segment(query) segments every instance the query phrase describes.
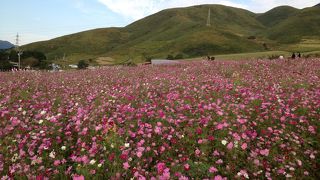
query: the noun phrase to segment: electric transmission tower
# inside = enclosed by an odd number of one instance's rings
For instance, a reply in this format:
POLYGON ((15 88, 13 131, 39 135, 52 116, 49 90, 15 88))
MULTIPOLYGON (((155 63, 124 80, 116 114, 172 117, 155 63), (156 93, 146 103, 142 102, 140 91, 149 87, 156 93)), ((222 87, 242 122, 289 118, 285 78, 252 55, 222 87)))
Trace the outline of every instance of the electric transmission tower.
POLYGON ((20 42, 19 38, 19 34, 17 32, 16 39, 16 47, 15 47, 18 57, 18 68, 20 71, 21 67, 21 56, 23 53, 24 52, 20 49, 19 44, 19 40, 20 42))
POLYGON ((208 13, 207 24, 205 25, 210 26, 211 26, 211 10, 210 7, 208 13))

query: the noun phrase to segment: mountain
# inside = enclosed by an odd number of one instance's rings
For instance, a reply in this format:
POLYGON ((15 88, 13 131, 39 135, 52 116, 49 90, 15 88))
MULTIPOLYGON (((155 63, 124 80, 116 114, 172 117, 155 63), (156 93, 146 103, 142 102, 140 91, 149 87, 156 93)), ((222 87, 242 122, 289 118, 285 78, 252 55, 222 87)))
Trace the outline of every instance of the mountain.
POLYGON ((248 52, 253 52, 266 50, 266 43, 269 46, 278 46, 283 43, 294 43, 308 36, 316 36, 320 35, 319 26, 320 20, 319 13, 320 8, 313 7, 300 10, 287 6, 283 6, 275 8, 263 14, 258 14, 242 9, 220 5, 201 5, 184 8, 176 8, 164 10, 135 22, 123 28, 104 28, 87 31, 69 35, 46 41, 33 43, 22 47, 27 50, 37 50, 46 53, 49 59, 62 59, 65 55, 69 61, 65 63, 76 62, 81 59, 95 59, 99 57, 108 57, 109 61, 116 62, 120 62, 129 59, 140 61, 148 57, 164 58, 168 55, 182 54, 186 57, 195 57, 204 56, 210 54, 218 54, 248 52), (206 26, 209 8, 211 12, 211 26, 206 26))
POLYGON ((314 6, 315 7, 320 7, 320 3, 314 6))
POLYGON ((283 18, 280 22, 275 24, 268 29, 265 33, 267 38, 283 43, 296 43, 300 41, 304 38, 316 37, 320 37, 320 8, 316 7, 312 7, 296 11, 297 10, 292 10, 287 14, 289 14, 288 18, 283 18))
POLYGON ((0 50, 4 50, 9 49, 14 47, 14 45, 7 41, 4 41, 0 40, 0 50))
POLYGON ((257 19, 260 22, 267 27, 271 27, 276 25, 291 17, 293 15, 299 12, 299 10, 295 8, 288 6, 279 6, 258 16, 257 19))

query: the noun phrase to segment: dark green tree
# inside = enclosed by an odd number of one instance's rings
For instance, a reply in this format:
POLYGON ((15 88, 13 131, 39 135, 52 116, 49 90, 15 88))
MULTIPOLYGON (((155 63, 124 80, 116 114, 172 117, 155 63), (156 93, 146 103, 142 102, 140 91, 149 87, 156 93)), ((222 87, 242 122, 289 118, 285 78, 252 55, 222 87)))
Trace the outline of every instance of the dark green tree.
POLYGON ((78 69, 85 69, 90 65, 84 60, 80 60, 78 63, 78 69))
POLYGON ((176 55, 174 59, 183 59, 184 57, 182 56, 184 55, 180 53, 176 55))
POLYGON ((10 51, 9 55, 9 59, 10 61, 14 61, 17 62, 18 60, 18 55, 16 51, 15 50, 11 50, 13 51, 10 51))
POLYGON ((0 50, 0 61, 3 60, 8 60, 9 54, 5 51, 0 50))
POLYGON ((0 63, 0 70, 11 70, 13 67, 14 66, 10 63, 8 62, 10 61, 4 60, 5 61, 1 60, 0 63))
POLYGON ((151 61, 153 57, 149 55, 146 53, 142 53, 143 59, 144 57, 145 62, 151 62, 151 61))
POLYGON ((167 56, 167 60, 174 60, 174 56, 170 54, 167 56))

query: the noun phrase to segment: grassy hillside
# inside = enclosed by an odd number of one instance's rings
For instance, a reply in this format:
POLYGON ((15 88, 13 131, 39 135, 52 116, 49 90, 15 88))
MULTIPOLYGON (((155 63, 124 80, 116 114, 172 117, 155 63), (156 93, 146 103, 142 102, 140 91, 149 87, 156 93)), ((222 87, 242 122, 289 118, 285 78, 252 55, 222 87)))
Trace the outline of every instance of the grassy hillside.
POLYGON ((27 49, 36 49, 46 53, 50 59, 58 58, 62 58, 66 53, 66 56, 84 55, 98 55, 110 51, 115 47, 122 43, 123 43, 125 35, 121 31, 119 28, 105 28, 103 29, 97 29, 78 33, 57 38, 52 40, 40 42, 32 43, 22 48, 27 49))
POLYGON ((295 14, 299 12, 299 10, 295 8, 288 6, 280 6, 278 7, 277 7, 268 11, 267 12, 257 16, 257 20, 267 27, 272 27, 276 25, 289 18, 295 14))
POLYGON ((292 13, 290 17, 283 20, 279 23, 276 24, 272 27, 266 32, 268 38, 275 40, 282 43, 295 43, 300 42, 302 39, 310 37, 313 38, 315 37, 313 36, 320 37, 320 8, 316 7, 311 7, 313 8, 308 8, 298 11, 300 12, 292 13))
POLYGON ((159 57, 165 57, 170 53, 184 53, 187 57, 194 56, 205 55, 209 53, 218 53, 243 52, 264 48, 260 45, 248 40, 247 37, 256 31, 263 29, 263 26, 255 20, 255 14, 245 10, 216 5, 205 5, 186 8, 174 9, 165 10, 136 22, 122 29, 129 34, 128 42, 116 49, 114 53, 118 54, 122 52, 129 53, 136 55, 145 53, 159 57), (211 27, 206 27, 207 16, 209 7, 213 14, 211 22, 211 27), (124 49, 129 49, 129 51, 124 51, 124 49))
POLYGON ((43 51, 47 54, 48 58, 64 64, 74 63, 81 59, 93 59, 100 64, 109 64, 132 60, 138 62, 144 61, 146 57, 165 58, 169 54, 183 54, 184 58, 189 58, 209 55, 263 51, 267 49, 275 49, 281 47, 280 43, 288 43, 297 44, 301 39, 319 35, 320 8, 309 8, 301 10, 286 6, 276 8, 265 13, 258 15, 249 11, 242 9, 219 5, 201 5, 184 8, 177 8, 164 10, 135 22, 123 28, 109 28, 97 29, 65 36, 48 41, 34 43, 23 47, 24 49, 37 50, 43 51), (211 9, 211 26, 206 26, 207 18, 209 9, 211 9), (61 57, 66 57, 63 61, 61 57))

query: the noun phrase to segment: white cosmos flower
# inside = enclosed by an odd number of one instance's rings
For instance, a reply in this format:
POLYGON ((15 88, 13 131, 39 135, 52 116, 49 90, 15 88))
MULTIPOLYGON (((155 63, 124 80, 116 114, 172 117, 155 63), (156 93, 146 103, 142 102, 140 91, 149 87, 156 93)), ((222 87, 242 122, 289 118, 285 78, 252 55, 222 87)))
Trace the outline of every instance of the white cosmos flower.
POLYGON ((228 143, 226 140, 222 140, 221 142, 224 146, 225 145, 228 143))
POLYGON ((288 174, 287 173, 286 178, 289 178, 294 177, 292 175, 288 174))
POLYGON ((129 143, 125 143, 125 147, 127 148, 131 146, 130 145, 129 143))
POLYGON ((96 159, 95 161, 94 159, 90 161, 91 166, 92 165, 96 163, 96 159))
POLYGON ((40 119, 39 124, 42 124, 44 121, 45 120, 41 120, 40 119))
POLYGON ((44 115, 46 114, 46 111, 42 110, 44 111, 40 111, 42 112, 39 114, 44 115))
POLYGON ((18 154, 16 152, 13 157, 11 159, 12 162, 16 162, 16 161, 18 158, 18 154))
POLYGON ((63 146, 62 145, 61 150, 65 151, 63 150, 66 150, 66 146, 63 146))
POLYGON ((55 154, 54 149, 51 153, 50 151, 49 158, 50 156, 53 160, 55 158, 55 154))
POLYGON ((237 140, 236 142, 235 140, 234 144, 235 148, 238 148, 238 144, 239 145, 237 140))

